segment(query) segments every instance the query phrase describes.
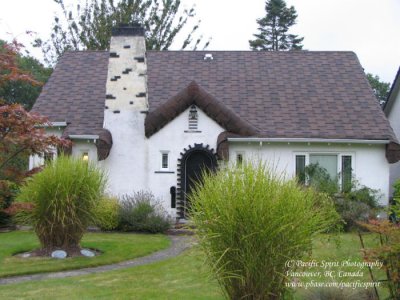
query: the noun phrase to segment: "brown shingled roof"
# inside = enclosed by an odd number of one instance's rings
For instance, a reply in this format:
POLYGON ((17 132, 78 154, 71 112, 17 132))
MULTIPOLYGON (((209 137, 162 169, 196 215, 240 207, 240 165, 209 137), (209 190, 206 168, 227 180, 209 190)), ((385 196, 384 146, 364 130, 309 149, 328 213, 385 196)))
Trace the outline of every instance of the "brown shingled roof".
POLYGON ((53 122, 60 122, 64 121, 69 124, 63 136, 72 135, 100 134, 103 127, 103 122, 105 99, 108 62, 109 53, 105 51, 77 51, 75 52, 66 52, 60 59, 47 83, 45 85, 32 110, 40 113, 48 117, 53 122))
MULTIPOLYGON (((148 97, 150 108, 150 114, 177 95, 193 81, 197 82, 206 93, 232 111, 240 119, 258 129, 257 135, 265 137, 300 138, 371 139, 396 140, 392 130, 380 107, 366 79, 356 55, 351 52, 324 52, 302 51, 276 52, 234 51, 148 51, 147 56, 148 97), (213 60, 203 60, 206 53, 213 54, 213 60)), ((49 116, 51 121, 65 121, 69 123, 67 134, 98 134, 103 124, 104 107, 108 60, 108 52, 86 51, 88 52, 67 52, 60 60, 56 68, 37 101, 33 110, 49 116)))
POLYGON ((241 118, 260 130, 260 135, 264 137, 301 138, 368 139, 395 139, 393 132, 380 107, 366 79, 362 68, 354 52, 327 52, 299 51, 277 52, 235 51, 149 51, 147 55, 148 77, 148 93, 151 112, 175 95, 192 81, 196 81, 204 90, 233 111, 241 118), (203 60, 206 53, 212 54, 214 60, 203 60))

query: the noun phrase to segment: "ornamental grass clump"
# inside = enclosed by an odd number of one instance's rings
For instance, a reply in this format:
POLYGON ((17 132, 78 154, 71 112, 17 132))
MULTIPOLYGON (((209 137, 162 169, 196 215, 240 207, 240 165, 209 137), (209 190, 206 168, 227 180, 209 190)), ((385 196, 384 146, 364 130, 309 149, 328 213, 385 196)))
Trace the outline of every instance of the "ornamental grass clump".
POLYGON ((41 244, 42 249, 46 254, 56 249, 61 249, 66 250, 69 254, 79 251, 79 243, 88 225, 93 222, 95 209, 99 200, 103 194, 105 183, 105 174, 94 165, 78 159, 60 155, 56 160, 49 164, 39 173, 28 179, 26 185, 23 186, 16 200, 22 202, 29 202, 33 204, 33 208, 29 215, 30 222, 33 226, 41 244))
POLYGON ((288 280, 287 271, 292 270, 285 263, 289 260, 304 259, 312 249, 312 239, 315 234, 327 231, 339 221, 339 217, 332 202, 329 198, 310 189, 300 187, 295 180, 288 180, 276 174, 261 163, 255 165, 245 162, 240 168, 231 166, 214 174, 204 174, 204 182, 196 188, 191 198, 192 206, 192 219, 195 224, 200 243, 205 252, 207 260, 215 272, 217 279, 229 299, 282 299, 288 290, 285 284, 288 280))

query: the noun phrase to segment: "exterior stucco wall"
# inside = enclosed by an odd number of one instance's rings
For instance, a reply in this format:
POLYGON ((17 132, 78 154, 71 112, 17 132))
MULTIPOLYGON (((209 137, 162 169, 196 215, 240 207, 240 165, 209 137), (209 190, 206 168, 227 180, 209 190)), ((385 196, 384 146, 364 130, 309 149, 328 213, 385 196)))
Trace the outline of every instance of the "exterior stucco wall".
MULTIPOLYGON (((400 93, 398 93, 391 110, 389 115, 388 118, 395 133, 399 141, 400 137, 400 93)), ((398 163, 392 164, 390 166, 390 195, 394 194, 393 193, 393 184, 394 184, 396 180, 400 179, 400 162, 396 162, 398 163)))
POLYGON ((171 213, 174 217, 176 210, 171 208, 170 186, 177 186, 177 170, 178 160, 186 147, 187 149, 195 144, 200 144, 207 145, 216 151, 216 144, 218 135, 225 130, 221 126, 211 119, 201 110, 197 108, 198 116, 198 130, 190 132, 188 129, 188 124, 189 108, 152 136, 148 139, 149 162, 149 169, 147 174, 149 183, 148 187, 159 199, 163 204, 164 208, 171 213), (162 152, 168 152, 169 160, 169 166, 168 170, 161 170, 161 160, 162 152))
POLYGON ((139 112, 129 111, 122 111, 118 115, 110 111, 105 111, 105 118, 106 121, 105 126, 111 133, 113 137, 113 145, 110 154, 106 160, 99 162, 106 172, 108 176, 108 186, 107 191, 111 194, 118 196, 126 194, 131 194, 135 191, 148 189, 147 179, 148 167, 147 141, 144 135, 144 121, 145 115, 139 112))
POLYGON ((295 176, 295 155, 307 153, 350 155, 353 157, 352 162, 353 173, 355 177, 361 184, 371 188, 379 190, 383 194, 379 202, 383 205, 387 205, 388 201, 389 183, 389 165, 385 157, 385 145, 352 145, 334 144, 330 145, 324 144, 287 143, 261 143, 230 143, 230 163, 235 162, 237 152, 244 155, 244 159, 255 160, 262 160, 279 173, 289 178, 295 176))

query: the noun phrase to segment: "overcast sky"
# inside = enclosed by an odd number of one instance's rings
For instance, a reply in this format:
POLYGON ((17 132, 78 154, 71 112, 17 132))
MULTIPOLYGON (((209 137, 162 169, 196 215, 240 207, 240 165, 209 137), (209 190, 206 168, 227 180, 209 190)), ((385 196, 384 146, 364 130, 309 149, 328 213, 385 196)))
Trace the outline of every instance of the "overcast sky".
MULTIPOLYGON (((286 4, 295 6, 298 14, 297 24, 292 27, 292 33, 298 34, 305 37, 303 44, 306 50, 347 50, 354 51, 358 56, 362 65, 366 71, 378 75, 386 82, 392 82, 400 65, 400 0, 286 0, 286 4)), ((182 0, 183 5, 189 6, 196 2, 197 17, 202 21, 200 30, 206 38, 212 36, 212 41, 208 49, 213 50, 249 50, 248 41, 257 30, 256 19, 265 15, 264 6, 265 0, 182 0)), ((58 9, 52 0, 0 0, 0 38, 8 40, 15 36, 25 44, 30 44, 23 33, 27 30, 35 31, 43 38, 48 37, 53 19, 54 12, 58 9)), ((40 52, 33 50, 32 55, 40 58, 40 52)), ((66 0, 67 4, 78 1, 66 0)))

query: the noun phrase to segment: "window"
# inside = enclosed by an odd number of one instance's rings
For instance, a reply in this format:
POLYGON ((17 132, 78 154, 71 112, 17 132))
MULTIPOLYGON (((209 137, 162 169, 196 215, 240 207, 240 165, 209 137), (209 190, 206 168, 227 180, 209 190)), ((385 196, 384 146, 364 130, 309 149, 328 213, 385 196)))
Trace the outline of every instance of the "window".
POLYGON ((341 177, 341 181, 342 191, 347 192, 351 190, 352 180, 352 157, 349 155, 344 155, 342 156, 341 177))
POLYGON ((309 157, 309 163, 314 165, 318 165, 326 170, 329 176, 333 180, 337 178, 338 171, 337 162, 337 155, 327 154, 310 154, 309 157))
MULTIPOLYGON (((350 191, 352 183, 353 160, 353 156, 349 154, 331 153, 304 153, 304 154, 295 154, 295 174, 301 184, 308 184, 312 178, 307 178, 306 173, 307 166, 316 165, 323 169, 323 173, 329 176, 333 180, 337 181, 343 191, 350 191)), ((320 172, 318 168, 314 168, 308 169, 307 175, 312 177, 311 173, 322 175, 314 172, 320 172)))
POLYGON ((298 179, 299 183, 304 184, 305 184, 305 172, 306 160, 306 156, 304 155, 296 155, 296 168, 295 172, 296 176, 298 179))
POLYGON ((54 157, 54 153, 52 152, 47 152, 49 153, 44 153, 44 160, 45 164, 50 162, 52 161, 54 157))
POLYGON ((161 155, 162 153, 161 162, 161 168, 164 169, 168 169, 169 167, 169 157, 168 152, 162 152, 161 155))
POLYGON ((244 154, 242 153, 236 153, 236 162, 237 166, 241 166, 243 163, 244 158, 244 154))

